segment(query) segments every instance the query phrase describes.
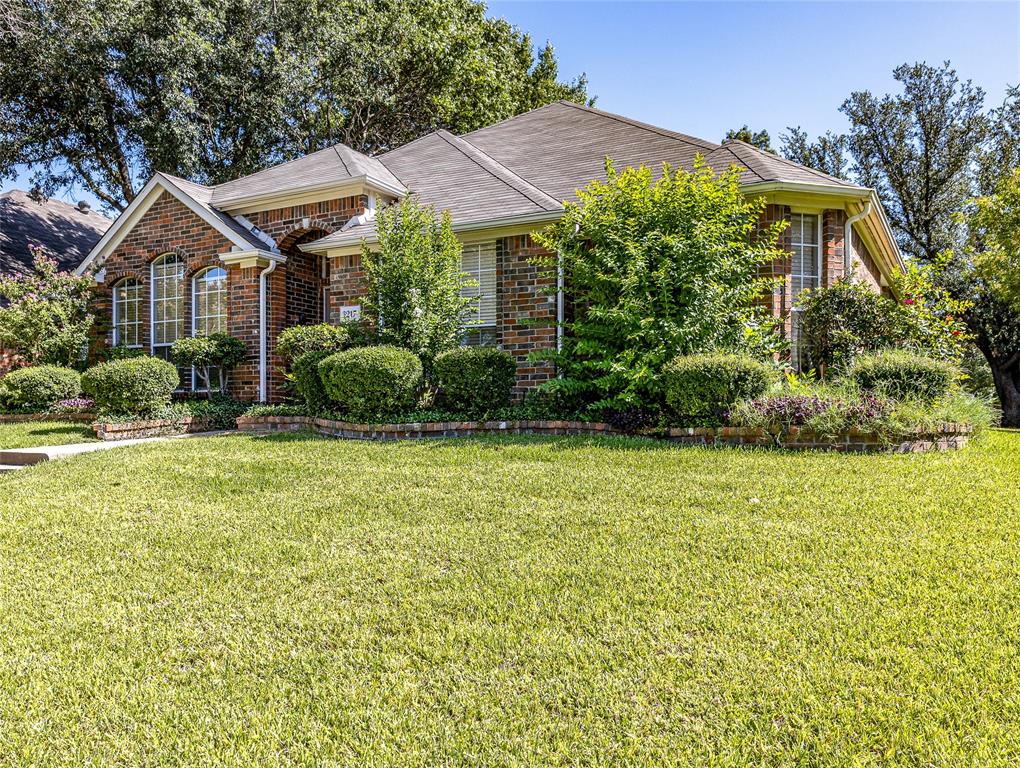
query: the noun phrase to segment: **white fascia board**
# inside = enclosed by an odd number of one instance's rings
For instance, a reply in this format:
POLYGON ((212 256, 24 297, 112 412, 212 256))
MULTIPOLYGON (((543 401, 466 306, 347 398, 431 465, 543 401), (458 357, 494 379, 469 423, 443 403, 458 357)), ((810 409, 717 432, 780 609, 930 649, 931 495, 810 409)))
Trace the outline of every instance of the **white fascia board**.
POLYGON ((277 252, 254 248, 249 248, 218 254, 219 260, 226 265, 233 265, 237 264, 243 267, 264 266, 274 262, 278 264, 286 263, 287 257, 277 252))
POLYGON ((797 192, 813 194, 822 194, 853 199, 859 199, 868 197, 874 192, 870 188, 855 186, 841 186, 795 182, 757 182, 741 185, 741 191, 748 193, 785 192, 797 192))
POLYGON ((251 244, 242 237, 162 174, 156 173, 135 197, 131 204, 124 210, 76 269, 74 274, 82 275, 95 261, 105 259, 108 254, 118 246, 164 191, 169 193, 236 246, 245 249, 250 249, 251 244))

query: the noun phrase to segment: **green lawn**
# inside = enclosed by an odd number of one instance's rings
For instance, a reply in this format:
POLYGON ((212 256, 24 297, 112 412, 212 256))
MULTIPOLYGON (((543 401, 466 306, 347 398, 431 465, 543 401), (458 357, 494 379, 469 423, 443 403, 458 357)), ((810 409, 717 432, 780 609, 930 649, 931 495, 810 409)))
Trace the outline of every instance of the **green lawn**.
POLYGON ((37 421, 0 424, 0 450, 85 442, 91 442, 97 439, 94 432, 89 424, 55 420, 53 421, 37 421))
POLYGON ((0 759, 3 765, 280 765, 409 766, 614 765, 1007 766, 1020 762, 1020 434, 996 432, 963 453, 919 456, 851 456, 673 448, 628 441, 538 440, 384 444, 331 441, 302 436, 201 438, 123 448, 48 464, 0 477, 0 759))

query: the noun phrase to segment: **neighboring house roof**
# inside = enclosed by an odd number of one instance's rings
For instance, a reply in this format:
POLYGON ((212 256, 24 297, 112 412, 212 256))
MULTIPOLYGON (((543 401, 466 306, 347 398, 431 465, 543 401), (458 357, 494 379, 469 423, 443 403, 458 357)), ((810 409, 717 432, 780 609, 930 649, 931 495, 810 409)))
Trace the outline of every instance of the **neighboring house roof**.
POLYGON ((357 180, 364 180, 401 195, 407 190, 378 158, 370 157, 343 145, 339 144, 212 188, 211 203, 219 208, 229 208, 242 202, 289 192, 329 187, 357 180))
POLYGON ((52 199, 42 202, 35 201, 25 191, 13 190, 0 195, 0 275, 24 274, 30 271, 33 255, 29 249, 30 245, 41 246, 46 254, 55 259, 62 270, 70 270, 75 268, 113 222, 85 206, 80 207, 52 199))

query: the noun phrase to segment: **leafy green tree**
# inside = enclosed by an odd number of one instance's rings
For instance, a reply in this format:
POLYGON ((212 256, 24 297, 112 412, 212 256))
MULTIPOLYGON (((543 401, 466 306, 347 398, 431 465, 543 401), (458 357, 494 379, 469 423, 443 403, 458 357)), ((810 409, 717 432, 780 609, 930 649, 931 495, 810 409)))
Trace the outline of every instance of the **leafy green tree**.
POLYGON ((968 81, 961 81, 947 61, 940 68, 921 63, 896 67, 894 79, 902 85, 902 93, 879 98, 867 91, 853 92, 840 109, 852 123, 848 139, 858 181, 878 191, 904 254, 932 264, 941 252, 957 243, 961 233, 953 227, 953 214, 960 211, 971 190, 970 172, 977 152, 987 138, 991 120, 983 111, 984 91, 968 81))
POLYGON ((561 377, 545 385, 546 389, 595 412, 640 406, 659 407, 662 401, 661 370, 676 355, 715 350, 750 350, 764 357, 781 343, 761 300, 773 283, 759 276, 759 267, 784 255, 776 246, 783 223, 759 230, 764 201, 743 195, 735 168, 717 175, 699 159, 692 171, 667 167, 657 182, 648 167, 618 171, 606 160, 607 181, 595 181, 579 193, 578 203, 568 203, 563 218, 535 236, 552 255, 537 260, 546 280, 553 285, 561 267, 572 301, 571 318, 564 323, 562 349, 543 355, 555 361, 561 377))
POLYGON ((153 171, 159 170, 214 184, 341 142, 368 153, 394 147, 440 127, 465 132, 561 98, 588 101, 585 78, 561 83, 551 44, 536 53, 530 37, 501 19, 486 18, 484 4, 470 0, 321 0, 311 3, 262 0, 100 0, 93 2, 8 0, 0 24, 0 178, 18 165, 30 165, 40 195, 83 186, 111 209, 123 210, 153 171))
POLYGON ((0 346, 13 350, 33 365, 42 364, 72 366, 80 362, 82 353, 86 347, 95 318, 89 307, 95 283, 91 277, 80 277, 58 270, 56 261, 48 257, 39 248, 33 248, 34 254, 32 273, 0 278, 0 346))
POLYGON ((751 130, 745 123, 740 129, 732 130, 728 130, 723 140, 729 140, 736 139, 748 143, 757 148, 770 153, 775 153, 771 145, 771 140, 768 131, 764 129, 756 132, 751 130))
POLYGON ((1001 179, 993 195, 980 197, 975 200, 967 220, 973 237, 969 250, 979 277, 1000 300, 1011 305, 1020 313, 1020 167, 1001 179))
POLYGON ((377 213, 378 246, 364 245, 362 260, 366 275, 366 297, 363 302, 366 318, 377 326, 379 342, 410 350, 420 357, 428 374, 435 356, 457 345, 476 300, 462 295, 463 289, 472 285, 461 268, 462 247, 452 230, 449 211, 437 216, 433 207, 421 204, 413 194, 377 213))
POLYGON ((200 389, 210 392, 226 393, 231 369, 245 360, 247 349, 242 341, 225 333, 214 333, 207 336, 186 337, 177 340, 171 347, 171 355, 178 366, 195 369, 200 389), (216 386, 212 383, 215 374, 216 386))
POLYGON ((781 134, 781 153, 785 158, 841 179, 850 179, 849 162, 847 156, 848 140, 845 135, 828 132, 813 142, 809 140, 807 134, 799 127, 787 127, 787 133, 781 134))

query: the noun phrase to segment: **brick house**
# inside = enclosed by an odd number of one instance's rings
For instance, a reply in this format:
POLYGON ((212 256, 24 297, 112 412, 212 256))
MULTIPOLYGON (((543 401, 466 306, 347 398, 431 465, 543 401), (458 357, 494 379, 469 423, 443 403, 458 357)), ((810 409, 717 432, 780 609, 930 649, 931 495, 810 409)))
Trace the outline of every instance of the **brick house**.
MULTIPOLYGON (((831 284, 850 270, 880 291, 902 261, 876 193, 761 151, 738 140, 716 144, 568 102, 558 102, 460 137, 441 130, 374 158, 339 145, 212 188, 163 174, 155 175, 78 267, 79 273, 94 272, 111 329, 107 344, 140 347, 165 358, 172 342, 183 335, 223 330, 247 342, 251 358, 233 374, 233 394, 242 399, 276 401, 281 395, 283 363, 273 355, 277 334, 291 325, 358 317, 363 293, 362 246, 375 240, 375 211, 412 191, 424 202, 450 211, 454 229, 463 244, 463 269, 477 281, 478 309, 466 334, 467 343, 497 344, 517 358, 520 392, 554 375, 551 367, 528 362, 528 352, 556 344, 556 318, 564 297, 548 295, 529 259, 539 252, 529 234, 562 214, 562 204, 594 178, 604 178, 604 157, 612 157, 618 168, 643 164, 660 169, 663 163, 690 168, 699 153, 717 171, 737 165, 747 194, 766 197, 766 218, 790 220, 784 243, 790 255, 770 270, 787 278, 771 299, 776 315, 793 318, 793 299, 803 287, 831 284)), ((793 320, 787 319, 788 332, 796 333, 793 320)))

